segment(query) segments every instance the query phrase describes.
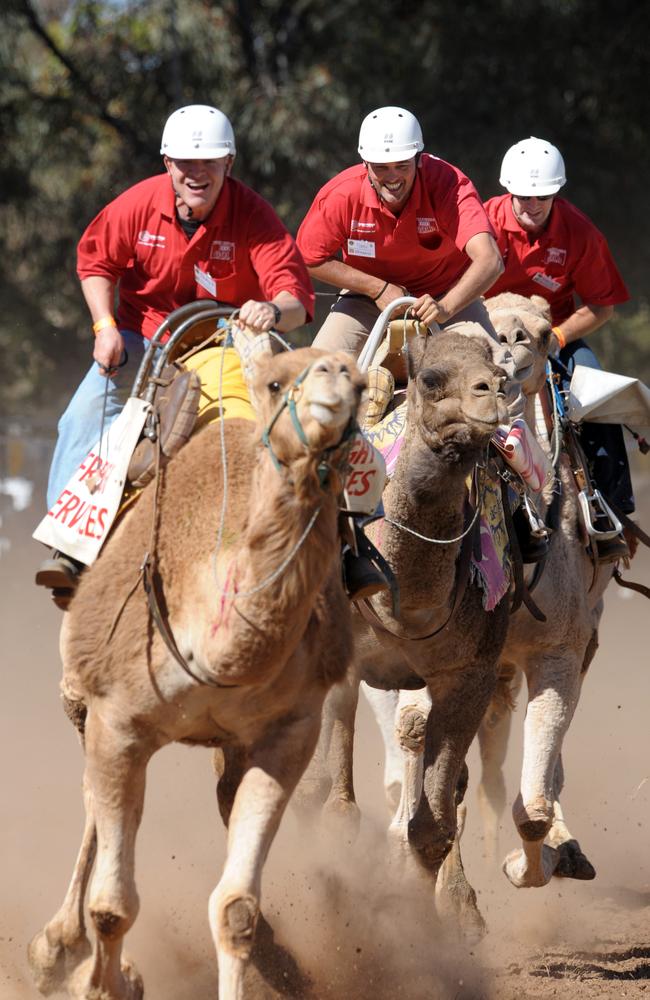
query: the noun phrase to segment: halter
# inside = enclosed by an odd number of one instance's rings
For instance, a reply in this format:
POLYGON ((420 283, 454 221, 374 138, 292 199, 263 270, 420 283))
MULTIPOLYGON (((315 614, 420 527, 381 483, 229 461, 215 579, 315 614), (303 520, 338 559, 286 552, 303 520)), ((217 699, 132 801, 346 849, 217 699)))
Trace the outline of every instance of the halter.
MULTIPOLYGON (((312 367, 311 363, 298 375, 288 390, 284 393, 281 404, 267 427, 262 434, 262 442, 268 450, 276 470, 281 473, 285 467, 273 450, 270 438, 272 430, 285 408, 288 409, 294 429, 302 444, 309 449, 309 442, 299 419, 296 405, 301 387, 312 367)), ((318 466, 319 483, 323 487, 327 484, 329 473, 331 469, 327 456, 352 436, 358 430, 355 418, 351 418, 347 424, 338 443, 324 450, 322 458, 318 466)))

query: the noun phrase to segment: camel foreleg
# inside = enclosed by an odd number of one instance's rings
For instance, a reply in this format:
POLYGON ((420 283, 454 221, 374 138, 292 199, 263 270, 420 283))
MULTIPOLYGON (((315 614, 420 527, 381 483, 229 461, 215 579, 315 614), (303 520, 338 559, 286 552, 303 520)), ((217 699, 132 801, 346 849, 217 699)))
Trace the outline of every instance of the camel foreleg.
POLYGON ((353 841, 358 834, 360 823, 360 812, 356 803, 353 778, 353 755, 355 720, 358 701, 359 679, 351 668, 343 681, 333 686, 328 693, 323 706, 320 736, 315 752, 297 791, 297 805, 300 811, 315 814, 318 809, 318 822, 324 822, 336 833, 343 833, 346 840, 353 841))
POLYGON ((40 992, 46 996, 60 989, 79 964, 87 958, 91 950, 85 927, 84 912, 84 901, 96 851, 96 831, 91 799, 84 779, 85 823, 82 841, 66 896, 58 912, 34 938, 28 947, 28 959, 35 983, 40 992))
POLYGON ((484 856, 491 861, 497 862, 499 843, 499 829, 506 805, 506 789, 503 771, 511 728, 512 710, 523 680, 523 674, 511 666, 501 665, 497 687, 479 728, 478 739, 482 770, 480 782, 477 788, 477 795, 483 830, 484 856))
POLYGON ((397 704, 393 719, 393 744, 398 747, 402 760, 401 792, 396 811, 388 829, 388 835, 393 864, 402 870, 399 874, 421 873, 420 866, 414 863, 412 847, 409 840, 409 825, 415 814, 421 798, 423 786, 423 758, 427 720, 431 706, 431 700, 427 688, 412 691, 402 690, 397 694, 397 704))
POLYGON ((381 733, 385 753, 384 774, 384 792, 389 810, 393 812, 398 808, 400 801, 405 763, 401 748, 396 738, 396 713, 398 706, 398 691, 386 691, 374 688, 362 681, 361 688, 370 706, 381 733))
POLYGON ((548 655, 528 671, 529 700, 524 727, 524 752, 520 792, 513 806, 513 817, 522 841, 522 848, 511 852, 504 861, 503 871, 515 887, 538 887, 548 884, 560 861, 560 855, 554 847, 544 843, 554 821, 555 783, 556 769, 564 738, 574 713, 580 691, 580 664, 574 655, 568 652, 563 655, 548 655))
POLYGON ((313 752, 317 741, 320 721, 319 716, 309 716, 292 721, 279 721, 261 745, 250 750, 248 764, 235 795, 229 819, 227 857, 222 876, 209 901, 209 922, 218 958, 219 974, 219 1000, 243 1000, 245 970, 251 955, 260 905, 262 868, 289 799, 313 752))
POLYGON ((152 750, 144 750, 134 734, 119 730, 91 709, 86 722, 86 780, 92 804, 96 828, 97 858, 89 895, 89 914, 95 933, 93 952, 76 970, 67 983, 68 994, 78 1000, 139 1000, 144 993, 141 978, 130 962, 122 957, 122 944, 124 936, 135 920, 139 906, 134 877, 135 840, 143 809, 146 766, 152 750))

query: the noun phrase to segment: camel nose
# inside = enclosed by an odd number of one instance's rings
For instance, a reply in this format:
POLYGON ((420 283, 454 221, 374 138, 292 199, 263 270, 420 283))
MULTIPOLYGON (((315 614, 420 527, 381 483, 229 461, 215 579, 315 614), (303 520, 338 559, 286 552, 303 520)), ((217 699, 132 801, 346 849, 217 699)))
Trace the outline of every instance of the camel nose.
POLYGON ((499 333, 499 342, 511 346, 527 342, 527 333, 521 326, 517 326, 505 333, 499 333))
POLYGON ((471 387, 472 394, 477 397, 484 397, 490 395, 494 395, 495 389, 493 385, 491 385, 487 379, 482 378, 476 380, 471 387))

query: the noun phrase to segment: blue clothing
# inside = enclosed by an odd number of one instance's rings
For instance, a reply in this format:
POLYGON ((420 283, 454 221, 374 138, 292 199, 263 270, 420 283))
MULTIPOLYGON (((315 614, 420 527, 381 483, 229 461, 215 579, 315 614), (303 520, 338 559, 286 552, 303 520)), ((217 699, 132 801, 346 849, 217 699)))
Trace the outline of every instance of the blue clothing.
MULTIPOLYGON (((625 514, 634 513, 635 507, 628 457, 622 428, 620 424, 599 424, 586 421, 580 425, 580 438, 583 450, 588 461, 590 474, 594 485, 599 489, 605 500, 614 505, 625 514)), ((592 349, 583 340, 577 339, 560 350, 559 359, 565 367, 569 377, 562 379, 563 388, 568 389, 570 378, 577 364, 598 370, 602 367, 592 349)))
POLYGON ((52 507, 76 470, 100 438, 103 411, 105 403, 104 431, 108 428, 121 411, 129 397, 140 364, 149 342, 139 333, 121 330, 127 356, 125 364, 118 369, 114 377, 108 378, 102 375, 98 365, 95 361, 74 394, 58 424, 58 437, 50 469, 47 493, 48 510, 52 507))

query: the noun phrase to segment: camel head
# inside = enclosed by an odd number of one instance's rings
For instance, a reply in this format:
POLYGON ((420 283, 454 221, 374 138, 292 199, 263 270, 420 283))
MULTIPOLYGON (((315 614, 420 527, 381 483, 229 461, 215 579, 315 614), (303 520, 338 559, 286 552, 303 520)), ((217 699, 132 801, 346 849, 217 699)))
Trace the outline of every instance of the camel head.
POLYGON ((413 341, 409 356, 408 410, 410 420, 413 413, 419 435, 429 449, 442 454, 447 461, 457 461, 464 465, 475 461, 486 446, 496 427, 507 419, 504 390, 505 372, 494 364, 490 347, 483 338, 465 336, 461 333, 462 325, 458 324, 453 331, 444 331, 413 341))
POLYGON ((294 483, 309 477, 314 485, 318 481, 317 470, 323 459, 335 470, 344 461, 347 450, 348 432, 355 426, 366 379, 346 352, 327 353, 312 347, 263 356, 255 364, 254 390, 262 432, 262 439, 269 449, 277 468, 289 467, 294 483))
POLYGON ((549 304, 544 298, 535 295, 529 298, 517 294, 506 292, 485 300, 490 319, 501 343, 508 346, 513 356, 516 367, 516 376, 525 395, 533 395, 541 390, 545 376, 545 367, 551 340, 551 317, 549 304))

